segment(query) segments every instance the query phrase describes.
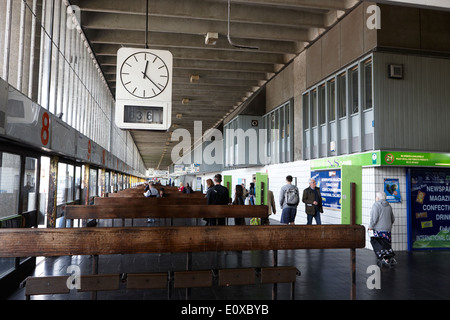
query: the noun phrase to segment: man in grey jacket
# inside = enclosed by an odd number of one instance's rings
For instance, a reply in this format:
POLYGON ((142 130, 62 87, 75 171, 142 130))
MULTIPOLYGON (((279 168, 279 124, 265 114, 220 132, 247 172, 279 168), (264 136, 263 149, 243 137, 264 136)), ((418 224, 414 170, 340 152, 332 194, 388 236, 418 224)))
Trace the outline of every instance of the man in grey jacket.
POLYGON ((392 224, 394 223, 395 219, 392 208, 386 200, 386 194, 383 192, 376 192, 376 201, 373 205, 371 211, 371 215, 368 230, 374 230, 374 233, 379 234, 377 235, 386 238, 390 243, 392 224))
POLYGON ((299 201, 299 195, 298 188, 292 184, 293 178, 290 174, 286 178, 286 184, 281 189, 279 195, 279 202, 282 209, 281 220, 279 221, 283 224, 294 224, 295 219, 298 205, 299 201))

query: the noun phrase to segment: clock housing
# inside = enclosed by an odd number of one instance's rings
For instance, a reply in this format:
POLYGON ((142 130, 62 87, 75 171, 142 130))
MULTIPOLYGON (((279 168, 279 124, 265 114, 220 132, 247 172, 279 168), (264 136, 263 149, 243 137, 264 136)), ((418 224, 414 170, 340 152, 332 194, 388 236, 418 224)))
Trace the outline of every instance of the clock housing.
POLYGON ((167 130, 171 124, 172 90, 172 82, 173 56, 169 51, 137 48, 120 48, 117 53, 116 86, 116 123, 119 128, 127 129, 167 130))

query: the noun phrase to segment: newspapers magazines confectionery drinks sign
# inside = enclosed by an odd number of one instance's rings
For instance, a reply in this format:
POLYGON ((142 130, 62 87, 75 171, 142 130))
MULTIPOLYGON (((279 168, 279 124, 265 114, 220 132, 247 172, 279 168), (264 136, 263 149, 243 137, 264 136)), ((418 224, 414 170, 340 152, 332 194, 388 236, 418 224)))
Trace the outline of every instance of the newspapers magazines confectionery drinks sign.
POLYGON ((411 169, 410 180, 410 184, 411 194, 410 198, 411 218, 411 233, 410 240, 412 249, 450 248, 450 170, 430 168, 425 169, 411 169))

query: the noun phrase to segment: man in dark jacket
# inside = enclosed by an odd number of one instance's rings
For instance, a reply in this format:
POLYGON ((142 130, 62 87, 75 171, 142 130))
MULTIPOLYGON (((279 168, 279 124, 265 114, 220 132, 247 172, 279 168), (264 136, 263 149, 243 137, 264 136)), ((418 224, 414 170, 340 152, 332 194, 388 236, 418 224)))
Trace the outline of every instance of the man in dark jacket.
POLYGON ((314 178, 311 178, 309 182, 309 188, 304 189, 303 193, 302 200, 305 204, 305 211, 307 215, 307 224, 310 225, 312 224, 313 217, 318 225, 322 224, 321 223, 321 218, 320 213, 323 213, 322 200, 319 187, 316 187, 316 182, 314 178))
MULTIPOLYGON (((216 174, 214 177, 214 186, 208 189, 206 196, 208 205, 228 205, 230 201, 228 188, 221 185, 222 178, 221 174, 216 174)), ((225 218, 211 218, 207 220, 207 225, 225 225, 225 218)))

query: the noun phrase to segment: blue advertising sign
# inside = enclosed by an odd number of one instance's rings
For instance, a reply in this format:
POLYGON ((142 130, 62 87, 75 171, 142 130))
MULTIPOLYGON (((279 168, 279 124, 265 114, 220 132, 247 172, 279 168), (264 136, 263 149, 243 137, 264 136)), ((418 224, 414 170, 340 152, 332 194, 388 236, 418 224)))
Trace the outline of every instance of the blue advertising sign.
POLYGON ((400 188, 399 179, 384 179, 384 191, 386 195, 386 201, 392 203, 397 203, 401 202, 400 188))
POLYGON ((410 239, 413 250, 414 249, 450 248, 450 170, 438 169, 429 169, 411 169, 410 180, 410 224, 411 228, 410 239))
POLYGON ((316 186, 320 188, 320 192, 322 197, 322 204, 324 208, 341 209, 341 170, 328 170, 324 171, 311 171, 311 178, 314 178, 316 181, 316 186))

